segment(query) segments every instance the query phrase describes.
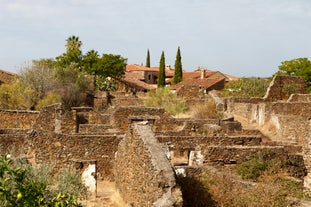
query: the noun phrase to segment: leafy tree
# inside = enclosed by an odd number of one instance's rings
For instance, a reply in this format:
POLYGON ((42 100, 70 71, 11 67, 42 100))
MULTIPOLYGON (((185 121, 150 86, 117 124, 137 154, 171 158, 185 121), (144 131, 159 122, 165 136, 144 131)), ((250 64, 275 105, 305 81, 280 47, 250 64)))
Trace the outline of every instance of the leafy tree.
POLYGON ((72 35, 74 36, 70 36, 66 41, 66 53, 64 53, 56 58, 56 60, 55 65, 58 67, 66 67, 70 65, 71 63, 75 63, 80 67, 81 67, 82 61, 83 58, 81 49, 82 43, 79 39, 79 37, 72 35))
POLYGON ((177 83, 181 82, 183 73, 182 72, 182 64, 181 60, 180 47, 178 47, 177 54, 176 53, 175 67, 174 71, 173 84, 177 84, 177 83))
POLYGON ((308 86, 308 90, 311 91, 311 61, 307 58, 296 58, 298 59, 294 59, 287 61, 283 61, 279 67, 279 71, 276 72, 276 75, 285 75, 302 77, 307 82, 308 86))
POLYGON ((121 78, 124 74, 127 61, 127 59, 119 55, 109 54, 103 54, 101 58, 100 58, 94 71, 94 75, 98 76, 97 77, 96 82, 96 86, 101 90, 107 90, 114 89, 115 84, 114 83, 121 78))
POLYGON ((55 75, 54 60, 52 59, 41 59, 39 60, 33 60, 31 65, 29 66, 24 67, 20 70, 19 75, 23 84, 28 87, 32 89, 35 93, 32 101, 34 106, 44 97, 49 93, 55 89, 56 86, 57 88, 57 83, 55 79, 55 75))
POLYGON ((158 82, 157 84, 158 88, 166 86, 165 85, 165 60, 164 51, 162 51, 160 62, 159 70, 158 75, 158 82))
POLYGON ((252 97, 263 97, 265 94, 269 85, 270 81, 270 80, 259 78, 241 78, 237 81, 229 82, 223 91, 223 95, 226 96, 243 97, 247 98, 252 97))
POLYGON ((147 51, 146 63, 146 67, 149 67, 150 69, 150 57, 149 48, 147 51))

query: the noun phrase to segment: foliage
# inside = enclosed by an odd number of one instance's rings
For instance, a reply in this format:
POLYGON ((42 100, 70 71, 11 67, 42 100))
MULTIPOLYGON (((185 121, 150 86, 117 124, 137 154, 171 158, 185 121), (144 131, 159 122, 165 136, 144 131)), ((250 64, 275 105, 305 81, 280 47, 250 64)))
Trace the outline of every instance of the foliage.
POLYGON ((44 107, 50 105, 54 104, 59 103, 61 102, 61 98, 59 94, 55 92, 51 92, 46 95, 46 96, 39 100, 39 101, 35 107, 35 110, 39 110, 44 107))
POLYGON ((147 51, 146 63, 146 67, 150 67, 150 57, 149 48, 147 51))
POLYGON ((37 170, 31 166, 21 160, 13 162, 13 160, 8 158, 5 156, 0 156, 0 206, 13 207, 47 207, 66 206, 77 207, 82 205, 78 203, 76 197, 70 194, 60 192, 52 187, 48 181, 49 180, 51 181, 50 173, 43 173, 43 168, 37 170))
POLYGON ((177 52, 176 56, 175 65, 174 71, 173 84, 176 84, 182 81, 182 74, 183 76, 182 67, 181 56, 180 52, 180 48, 179 46, 177 52))
POLYGON ((83 72, 79 70, 79 68, 77 64, 73 63, 67 67, 65 67, 57 68, 56 73, 56 78, 60 85, 59 91, 60 91, 62 103, 65 107, 65 108, 69 108, 73 106, 79 106, 85 103, 87 98, 87 93, 92 93, 93 89, 92 80, 90 76, 83 72))
POLYGON ((262 174, 265 171, 269 168, 270 164, 269 162, 265 161, 264 161, 262 157, 255 157, 242 163, 236 167, 236 172, 244 179, 250 179, 255 180, 259 178, 262 174))
POLYGON ((72 35, 74 36, 70 36, 66 41, 66 53, 64 53, 56 58, 55 66, 58 67, 67 67, 74 63, 81 69, 82 59, 82 53, 81 49, 82 43, 79 39, 79 37, 72 35))
POLYGON ((32 107, 34 103, 35 96, 35 91, 32 89, 24 85, 20 79, 16 79, 13 83, 7 84, 2 84, 0 87, 0 107, 3 109, 28 109, 32 107))
POLYGON ((172 115, 176 115, 183 112, 186 108, 185 102, 174 93, 172 93, 170 87, 162 87, 164 88, 159 88, 155 90, 148 91, 144 105, 148 107, 161 107, 165 109, 165 111, 172 115))
POLYGON ((281 64, 279 67, 279 71, 277 71, 275 75, 281 75, 296 76, 301 77, 307 82, 309 92, 311 89, 311 61, 307 58, 296 58, 298 59, 294 59, 286 61, 281 62, 281 64))
POLYGON ((69 169, 71 168, 67 167, 59 174, 58 179, 58 189, 62 194, 71 195, 75 197, 77 197, 85 199, 87 198, 87 187, 81 182, 81 178, 79 176, 79 172, 78 172, 75 170, 71 170, 69 169))
POLYGON ((237 81, 231 82, 228 83, 223 91, 222 95, 225 96, 244 97, 244 98, 257 97, 263 97, 265 94, 269 85, 270 80, 259 78, 241 78, 237 81))
POLYGON ((24 85, 32 89, 35 93, 32 101, 34 106, 35 105, 44 97, 49 93, 54 90, 57 85, 55 78, 54 60, 50 59, 42 59, 38 60, 33 60, 31 65, 24 67, 20 70, 19 75, 23 84, 24 85))
POLYGON ((164 87, 165 85, 165 60, 164 51, 162 51, 160 62, 158 76, 158 82, 157 84, 158 88, 164 87))

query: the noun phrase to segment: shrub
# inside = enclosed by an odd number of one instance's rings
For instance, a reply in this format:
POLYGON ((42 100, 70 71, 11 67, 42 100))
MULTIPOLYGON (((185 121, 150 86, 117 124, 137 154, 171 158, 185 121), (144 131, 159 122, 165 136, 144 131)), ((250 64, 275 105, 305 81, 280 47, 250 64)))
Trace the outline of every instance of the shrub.
POLYGON ((236 171, 238 175, 239 175, 244 179, 248 179, 257 180, 260 175, 269 168, 270 165, 269 162, 265 161, 262 159, 255 157, 251 159, 242 163, 236 167, 236 171))
POLYGON ((61 98, 60 95, 55 92, 52 92, 47 95, 48 96, 43 97, 43 99, 39 100, 39 101, 35 108, 37 110, 39 110, 44 107, 50 105, 57 103, 60 103, 61 102, 61 98))
POLYGON ((170 87, 162 87, 164 88, 159 88, 155 90, 148 91, 144 105, 148 107, 161 107, 165 109, 165 111, 172 115, 176 115, 183 112, 186 108, 185 102, 174 93, 172 93, 170 87))
POLYGON ((227 85, 223 91, 222 95, 224 96, 243 97, 247 98, 254 97, 263 97, 265 94, 269 85, 270 81, 270 80, 259 78, 242 78, 237 81, 231 82, 227 85))
POLYGON ((22 160, 15 160, 14 162, 6 156, 0 156, 0 206, 13 207, 41 207, 64 206, 68 206, 77 207, 82 205, 78 203, 76 197, 70 193, 64 193, 55 188, 51 174, 51 172, 43 168, 35 168, 31 166, 22 160))

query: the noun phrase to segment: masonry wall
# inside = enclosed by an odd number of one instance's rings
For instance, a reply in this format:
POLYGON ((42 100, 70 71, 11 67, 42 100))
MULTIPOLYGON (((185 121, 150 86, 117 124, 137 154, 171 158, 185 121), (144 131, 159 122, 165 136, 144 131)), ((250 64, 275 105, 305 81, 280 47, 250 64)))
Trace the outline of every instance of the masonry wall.
POLYGON ((131 125, 129 133, 126 136, 120 143, 116 160, 117 169, 116 178, 117 187, 125 201, 132 206, 143 207, 155 206, 157 207, 182 206, 182 201, 180 189, 176 187, 176 183, 173 170, 162 149, 160 144, 156 139, 149 125, 137 123, 131 125))
POLYGON ((121 139, 121 137, 117 135, 69 135, 59 134, 51 132, 36 130, 29 138, 31 141, 31 145, 30 147, 36 156, 36 163, 49 163, 55 165, 56 169, 59 169, 64 167, 75 163, 80 160, 92 160, 97 162, 97 167, 98 179, 103 179, 114 180, 114 157, 117 150, 118 143, 121 139))
POLYGON ((0 114, 1 120, 0 125, 0 129, 11 128, 25 128, 23 129, 31 128, 35 121, 39 113, 40 112, 35 111, 15 110, 0 110, 0 114))
POLYGON ((266 94, 264 98, 267 101, 287 100, 292 93, 306 93, 306 84, 305 80, 299 77, 287 76, 274 76, 273 80, 271 82, 266 94))

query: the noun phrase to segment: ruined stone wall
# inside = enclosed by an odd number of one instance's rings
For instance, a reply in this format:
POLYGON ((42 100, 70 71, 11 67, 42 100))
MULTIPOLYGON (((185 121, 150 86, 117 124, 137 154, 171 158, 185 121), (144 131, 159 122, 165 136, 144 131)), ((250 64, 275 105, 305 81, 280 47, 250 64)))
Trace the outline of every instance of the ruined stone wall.
POLYGON ((196 85, 184 85, 177 91, 177 95, 180 97, 187 99, 196 98, 203 98, 205 95, 205 91, 203 87, 196 85))
POLYGON ((120 143, 116 160, 117 165, 116 182, 123 199, 132 206, 142 207, 161 206, 165 207, 174 206, 182 206, 181 201, 182 200, 180 190, 176 187, 176 183, 173 170, 162 149, 161 146, 156 139, 152 131, 150 126, 136 123, 131 125, 129 133, 126 136, 120 143))
POLYGON ((303 94, 306 93, 306 85, 307 87, 305 80, 299 77, 287 76, 274 76, 273 80, 271 82, 266 94, 264 98, 267 101, 287 100, 292 93, 299 93, 303 94))
POLYGON ((34 111, 14 110, 0 110, 0 114, 1 120, 0 125, 0 129, 11 128, 25 128, 23 129, 31 128, 35 121, 39 113, 40 112, 34 111))
POLYGON ((183 125, 183 123, 176 120, 171 117, 167 114, 163 108, 143 107, 127 106, 129 107, 117 107, 111 118, 111 125, 119 129, 124 132, 126 132, 131 122, 131 119, 142 120, 148 120, 153 123, 151 123, 154 131, 163 131, 175 129, 179 127, 181 125, 183 125))
POLYGON ((0 134, 0 154, 2 155, 16 153, 26 153, 28 149, 25 143, 27 140, 26 138, 27 134, 25 133, 23 134, 0 134))
POLYGON ((108 135, 72 135, 58 134, 51 132, 36 130, 31 135, 29 138, 31 140, 31 144, 30 149, 34 152, 37 163, 49 163, 54 165, 58 169, 62 168, 68 165, 74 164, 80 160, 93 160, 97 162, 97 167, 98 179, 103 179, 114 180, 114 157, 117 150, 117 146, 121 138, 120 136, 108 135))

